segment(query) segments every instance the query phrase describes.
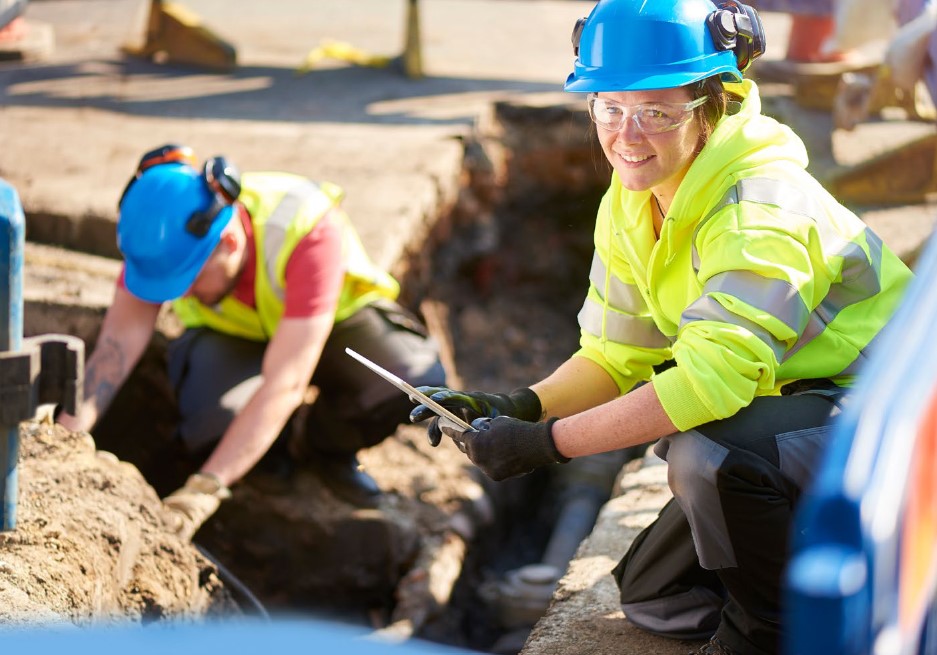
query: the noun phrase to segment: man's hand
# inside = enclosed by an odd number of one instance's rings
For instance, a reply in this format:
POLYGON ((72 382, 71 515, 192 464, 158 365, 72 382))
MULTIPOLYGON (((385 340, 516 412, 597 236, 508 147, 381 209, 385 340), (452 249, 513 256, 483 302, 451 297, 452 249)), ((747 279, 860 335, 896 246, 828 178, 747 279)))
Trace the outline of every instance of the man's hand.
MULTIPOLYGON (((529 388, 517 389, 508 394, 492 394, 481 392, 458 391, 444 387, 428 387, 424 386, 417 389, 470 423, 479 418, 494 418, 500 416, 514 417, 526 421, 538 421, 541 417, 542 409, 539 397, 529 388)), ((436 416, 432 409, 420 404, 410 412, 410 422, 417 423, 436 416)), ((432 421, 427 429, 430 444, 437 447, 443 434, 437 418, 432 421)))
POLYGON ((553 418, 543 423, 534 423, 501 416, 493 419, 481 418, 472 423, 474 430, 461 432, 452 429, 443 424, 442 430, 457 442, 459 446, 478 467, 493 480, 498 481, 526 474, 541 466, 571 461, 557 450, 552 435, 552 426, 559 419, 553 418))
POLYGON ((202 524, 218 509, 220 502, 232 496, 230 490, 213 474, 195 473, 188 478, 184 486, 174 492, 163 500, 164 520, 171 531, 175 533, 184 541, 189 542, 202 524))

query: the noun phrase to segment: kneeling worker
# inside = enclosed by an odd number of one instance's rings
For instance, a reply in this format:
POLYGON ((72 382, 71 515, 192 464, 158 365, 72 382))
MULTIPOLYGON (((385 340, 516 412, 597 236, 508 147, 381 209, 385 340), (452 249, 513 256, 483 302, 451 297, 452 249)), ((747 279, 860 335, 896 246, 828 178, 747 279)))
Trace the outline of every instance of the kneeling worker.
POLYGON ((190 455, 206 457, 199 471, 163 502, 176 532, 188 540, 229 494, 228 487, 252 469, 285 431, 311 384, 319 389, 319 397, 305 415, 304 441, 308 464, 338 498, 359 506, 375 506, 380 491, 374 481, 357 467, 356 451, 378 444, 406 420, 412 405, 406 396, 346 357, 346 345, 414 384, 442 384, 445 377, 436 345, 416 318, 395 302, 399 283, 369 260, 340 203, 344 192, 334 185, 280 172, 240 173, 222 157, 211 158, 198 168, 191 149, 171 144, 145 154, 122 195, 116 235, 125 265, 86 369, 84 401, 76 415, 59 414, 58 421, 71 430, 91 430, 150 343, 162 302, 169 301, 186 329, 169 347, 169 378, 175 389, 181 418, 177 433, 190 455))

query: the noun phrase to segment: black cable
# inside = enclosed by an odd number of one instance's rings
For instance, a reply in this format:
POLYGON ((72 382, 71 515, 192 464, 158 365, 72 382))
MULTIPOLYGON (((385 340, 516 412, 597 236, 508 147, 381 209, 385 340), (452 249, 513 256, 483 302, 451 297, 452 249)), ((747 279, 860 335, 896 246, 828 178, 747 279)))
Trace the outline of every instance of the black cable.
POLYGON ((193 542, 196 549, 218 569, 219 575, 225 586, 231 588, 240 605, 246 604, 254 608, 253 613, 265 620, 270 620, 269 614, 260 601, 249 589, 246 585, 242 582, 202 546, 193 542))

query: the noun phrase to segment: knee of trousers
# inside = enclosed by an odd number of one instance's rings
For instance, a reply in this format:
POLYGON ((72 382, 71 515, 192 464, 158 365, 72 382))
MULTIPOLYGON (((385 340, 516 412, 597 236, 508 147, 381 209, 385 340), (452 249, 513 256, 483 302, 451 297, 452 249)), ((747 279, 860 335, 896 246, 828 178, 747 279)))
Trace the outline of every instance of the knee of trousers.
POLYGON ((696 430, 663 437, 655 447, 655 453, 668 462, 668 483, 675 498, 688 518, 695 547, 701 567, 712 570, 737 567, 737 560, 729 535, 717 481, 717 474, 729 452, 726 448, 708 439, 696 430))

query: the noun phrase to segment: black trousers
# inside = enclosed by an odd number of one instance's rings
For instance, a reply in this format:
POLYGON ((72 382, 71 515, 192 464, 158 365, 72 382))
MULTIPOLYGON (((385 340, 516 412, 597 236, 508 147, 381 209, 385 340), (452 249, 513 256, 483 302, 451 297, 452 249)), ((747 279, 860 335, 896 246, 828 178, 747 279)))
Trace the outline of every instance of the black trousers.
MULTIPOLYGON (((443 385, 446 381, 437 346, 416 317, 396 303, 382 301, 365 307, 347 319, 336 324, 328 338, 311 381, 319 393, 311 407, 300 408, 286 427, 277 445, 281 447, 291 431, 305 433, 303 448, 318 455, 351 456, 360 449, 375 445, 394 432, 400 423, 406 423, 413 403, 401 392, 345 353, 345 348, 349 347, 414 385, 443 385)), ((261 366, 266 344, 235 337, 204 328, 189 329, 169 345, 169 378, 176 392, 181 419, 176 432, 191 455, 202 455, 216 444, 238 412, 245 406, 261 383, 261 366)))
POLYGON ((651 632, 682 639, 708 638, 714 633, 738 653, 761 655, 778 653, 780 647, 783 573, 789 554, 790 529, 798 499, 811 479, 832 432, 831 419, 839 414, 845 391, 829 384, 788 396, 758 398, 735 416, 664 438, 655 447, 655 452, 668 462, 668 482, 674 496, 655 521, 639 535, 613 573, 620 587, 622 608, 630 621, 651 632))

